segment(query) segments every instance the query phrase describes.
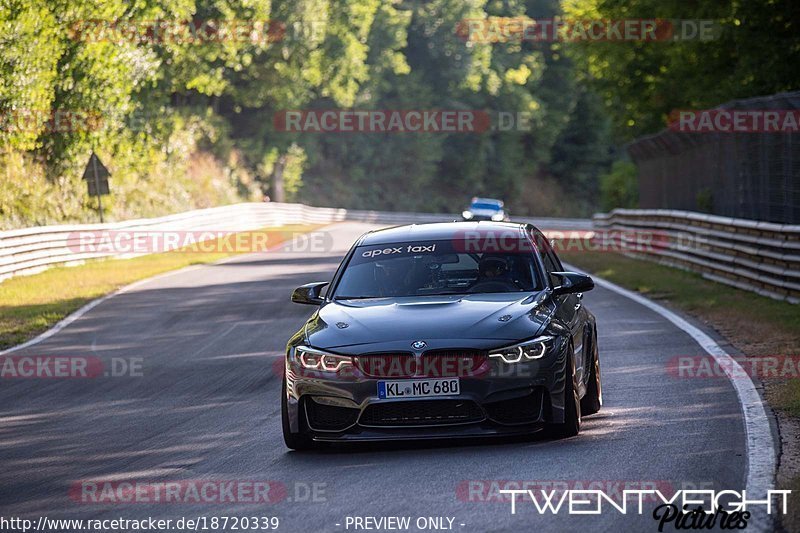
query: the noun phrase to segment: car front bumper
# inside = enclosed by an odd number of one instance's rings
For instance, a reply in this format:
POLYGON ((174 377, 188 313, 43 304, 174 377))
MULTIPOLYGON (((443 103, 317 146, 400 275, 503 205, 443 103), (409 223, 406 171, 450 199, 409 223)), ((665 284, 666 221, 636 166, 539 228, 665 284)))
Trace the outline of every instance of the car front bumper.
POLYGON ((294 433, 304 432, 317 441, 353 441, 427 439, 526 434, 540 429, 544 424, 562 422, 564 418, 564 380, 566 361, 566 352, 559 352, 535 361, 510 364, 489 358, 479 374, 458 376, 461 388, 458 395, 393 399, 381 399, 378 395, 378 381, 410 381, 420 379, 451 378, 456 376, 417 376, 404 379, 394 377, 378 378, 365 375, 356 368, 344 375, 304 370, 289 356, 286 363, 287 405, 290 430, 294 433))

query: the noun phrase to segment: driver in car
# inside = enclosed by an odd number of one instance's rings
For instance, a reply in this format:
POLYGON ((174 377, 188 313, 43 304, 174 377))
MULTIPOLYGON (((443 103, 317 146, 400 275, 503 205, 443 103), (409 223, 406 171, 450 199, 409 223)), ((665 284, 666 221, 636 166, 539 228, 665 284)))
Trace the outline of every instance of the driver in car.
POLYGON ((474 284, 470 287, 470 292, 505 292, 519 290, 511 279, 509 269, 505 259, 498 257, 485 255, 480 261, 478 271, 478 277, 474 284))
POLYGON ((408 289, 408 279, 411 262, 409 258, 396 258, 376 263, 374 273, 379 290, 382 296, 387 297, 397 296, 406 294, 408 289))

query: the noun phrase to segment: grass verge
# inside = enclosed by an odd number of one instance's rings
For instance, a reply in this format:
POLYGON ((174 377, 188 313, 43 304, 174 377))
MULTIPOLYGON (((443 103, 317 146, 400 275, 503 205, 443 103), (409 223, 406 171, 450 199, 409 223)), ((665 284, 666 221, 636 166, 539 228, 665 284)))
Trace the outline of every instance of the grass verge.
MULTIPOLYGON (((778 355, 795 355, 800 345, 800 307, 727 286, 708 280, 697 274, 627 257, 614 253, 588 252, 561 253, 563 260, 624 287, 634 290, 654 299, 664 301, 698 318, 715 329, 747 356, 778 355)), ((800 417, 800 379, 791 379, 781 382, 771 382, 769 394, 773 407, 784 410, 793 416, 800 417)))
POLYGON ((236 243, 249 242, 266 245, 270 248, 292 238, 294 234, 311 231, 319 226, 312 225, 288 225, 257 230, 260 239, 234 241, 230 238, 224 238, 169 252, 152 254, 129 259, 107 259, 93 260, 77 266, 59 266, 34 275, 11 278, 0 283, 0 350, 23 342, 43 332, 68 315, 89 302, 112 292, 128 284, 162 273, 197 264, 211 263, 242 252, 236 251, 236 243))

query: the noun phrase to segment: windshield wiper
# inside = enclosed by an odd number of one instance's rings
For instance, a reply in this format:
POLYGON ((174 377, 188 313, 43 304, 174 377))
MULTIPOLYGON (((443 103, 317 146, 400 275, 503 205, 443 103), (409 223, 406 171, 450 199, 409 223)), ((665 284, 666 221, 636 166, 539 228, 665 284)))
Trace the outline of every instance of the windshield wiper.
POLYGON ((433 296, 453 296, 471 294, 466 292, 454 292, 450 293, 441 293, 419 294, 392 295, 390 296, 334 296, 333 301, 344 300, 376 299, 383 298, 415 298, 433 296))

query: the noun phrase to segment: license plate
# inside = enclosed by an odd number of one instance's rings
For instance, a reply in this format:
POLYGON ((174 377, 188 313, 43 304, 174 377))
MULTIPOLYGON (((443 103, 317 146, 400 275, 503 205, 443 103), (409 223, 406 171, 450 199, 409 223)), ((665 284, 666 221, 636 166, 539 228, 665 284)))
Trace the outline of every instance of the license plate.
POLYGON ((460 380, 457 378, 449 379, 436 379, 414 380, 390 381, 378 381, 378 395, 380 399, 399 398, 430 397, 441 396, 456 395, 460 394, 460 380))

